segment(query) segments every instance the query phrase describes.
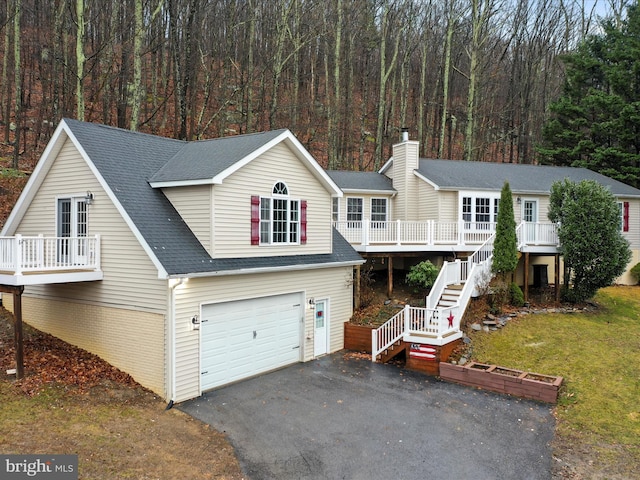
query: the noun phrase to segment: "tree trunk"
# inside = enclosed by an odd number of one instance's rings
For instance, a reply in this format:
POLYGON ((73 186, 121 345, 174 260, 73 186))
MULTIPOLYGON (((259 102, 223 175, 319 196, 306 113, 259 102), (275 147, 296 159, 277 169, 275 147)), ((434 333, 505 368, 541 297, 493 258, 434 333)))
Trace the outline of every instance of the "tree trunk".
POLYGON ((76 18, 77 22, 76 43, 76 118, 84 122, 85 116, 84 88, 83 86, 85 61, 86 61, 84 49, 85 23, 84 12, 85 4, 85 0, 76 0, 76 18))

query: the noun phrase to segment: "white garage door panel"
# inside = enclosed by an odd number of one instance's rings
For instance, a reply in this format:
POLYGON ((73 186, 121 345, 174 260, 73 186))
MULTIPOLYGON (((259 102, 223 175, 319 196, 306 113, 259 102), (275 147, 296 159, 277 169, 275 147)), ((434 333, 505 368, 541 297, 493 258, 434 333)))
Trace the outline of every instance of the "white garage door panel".
POLYGON ((297 293, 203 306, 201 332, 201 389, 206 390, 300 361, 300 332, 303 314, 302 295, 297 293))

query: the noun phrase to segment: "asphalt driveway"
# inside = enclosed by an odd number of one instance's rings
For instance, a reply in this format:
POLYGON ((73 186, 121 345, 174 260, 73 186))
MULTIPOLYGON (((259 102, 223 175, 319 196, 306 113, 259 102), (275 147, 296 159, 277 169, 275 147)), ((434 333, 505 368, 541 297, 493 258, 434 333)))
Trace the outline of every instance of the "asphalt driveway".
POLYGON ((207 393, 201 397, 179 405, 181 410, 225 433, 234 447, 244 472, 250 480, 275 479, 404 479, 492 479, 551 479, 551 449, 555 420, 548 405, 480 391, 444 382, 390 365, 373 364, 365 359, 345 359, 345 352, 340 352, 312 362, 297 365, 207 393))

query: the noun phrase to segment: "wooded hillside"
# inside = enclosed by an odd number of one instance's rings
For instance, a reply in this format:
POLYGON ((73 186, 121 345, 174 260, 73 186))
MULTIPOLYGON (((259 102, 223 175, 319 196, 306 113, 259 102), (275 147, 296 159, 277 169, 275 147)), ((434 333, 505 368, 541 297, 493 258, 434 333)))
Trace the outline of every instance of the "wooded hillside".
POLYGON ((626 1, 538 0, 200 0, 8 0, 0 3, 2 78, 0 92, 0 134, 2 166, 14 165, 29 172, 61 117, 70 117, 184 139, 200 139, 286 127, 292 130, 315 157, 330 168, 365 170, 376 168, 389 156, 391 144, 398 140, 400 127, 408 126, 411 138, 421 141, 421 156, 529 163, 536 161, 533 146, 539 141, 548 103, 558 96, 563 77, 559 55, 572 50, 588 33, 597 29, 598 15, 622 16, 626 1))

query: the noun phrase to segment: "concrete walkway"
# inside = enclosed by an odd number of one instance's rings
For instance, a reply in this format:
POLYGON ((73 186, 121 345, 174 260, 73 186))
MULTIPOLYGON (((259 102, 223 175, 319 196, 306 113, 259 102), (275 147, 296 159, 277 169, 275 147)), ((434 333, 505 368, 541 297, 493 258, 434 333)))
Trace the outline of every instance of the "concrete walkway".
POLYGON ((373 364, 365 359, 345 358, 345 351, 309 363, 301 364, 210 392, 197 399, 178 405, 181 410, 225 433, 234 447, 244 472, 251 480, 274 479, 390 479, 475 479, 526 479, 551 479, 551 443, 555 425, 551 406, 480 391, 444 382, 390 365, 373 364))

